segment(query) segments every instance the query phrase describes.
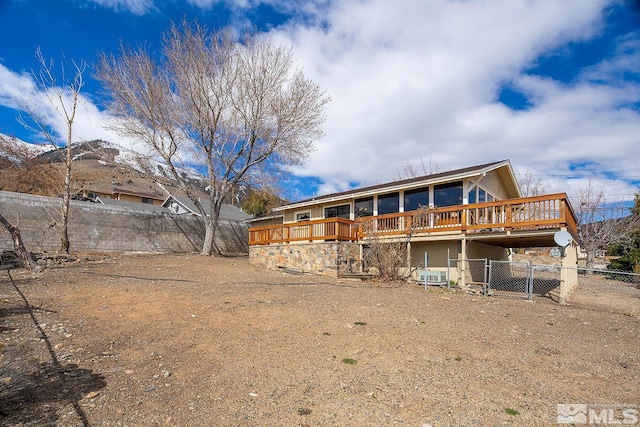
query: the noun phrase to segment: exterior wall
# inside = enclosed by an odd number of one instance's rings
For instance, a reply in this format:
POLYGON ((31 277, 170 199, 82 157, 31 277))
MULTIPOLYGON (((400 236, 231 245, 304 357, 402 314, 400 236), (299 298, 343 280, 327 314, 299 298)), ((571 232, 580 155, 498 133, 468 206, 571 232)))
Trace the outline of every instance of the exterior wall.
MULTIPOLYGON (((117 201, 118 200, 138 203, 142 203, 143 196, 134 195, 118 193, 117 201)), ((164 200, 163 200, 152 198, 153 203, 151 204, 158 206, 162 205, 164 200)))
MULTIPOLYGON (((341 202, 334 202, 317 205, 314 205, 302 208, 294 209, 285 211, 284 216, 284 222, 296 222, 296 213, 310 212, 311 216, 311 220, 324 219, 324 208, 330 206, 338 205, 351 204, 349 199, 341 202)), ((353 212, 353 205, 351 209, 353 212)))
POLYGON ((360 248, 359 244, 347 242, 324 242, 319 243, 288 245, 284 244, 253 246, 249 247, 249 263, 272 269, 285 268, 312 273, 333 276, 337 276, 339 259, 359 258, 360 248))
MULTIPOLYGON (((74 252, 149 253, 189 253, 201 251, 204 237, 204 223, 198 218, 151 211, 141 211, 119 206, 109 206, 96 203, 72 201, 69 223, 70 250, 74 252)), ((11 223, 20 228, 25 245, 31 252, 55 252, 60 246, 58 230, 52 226, 59 211, 61 199, 52 198, 0 191, 0 212, 11 223)), ((216 234, 215 245, 224 253, 247 253, 248 229, 247 225, 240 222, 222 221, 216 234)), ((9 234, 0 229, 0 250, 14 250, 9 234)))
POLYGON ((253 219, 250 223, 250 227, 258 227, 275 225, 279 225, 283 224, 283 217, 269 217, 265 218, 259 218, 253 219))
POLYGON ((501 247, 478 242, 476 241, 472 241, 467 243, 467 251, 466 257, 462 258, 471 259, 481 259, 486 258, 489 260, 507 260, 509 253, 508 249, 501 247))
POLYGON ((447 266, 447 261, 448 253, 453 259, 458 258, 458 254, 460 250, 460 241, 452 241, 426 242, 411 242, 411 267, 424 267, 424 253, 428 252, 428 266, 429 270, 446 270, 447 266))
POLYGON ((570 245, 565 248, 564 255, 561 261, 562 267, 568 267, 561 269, 561 280, 559 297, 558 302, 561 304, 566 304, 566 301, 570 294, 578 285, 578 276, 577 272, 578 260, 578 245, 573 240, 570 245))
POLYGON ((492 171, 482 178, 479 185, 499 199, 506 199, 507 195, 503 185, 496 171, 492 171))

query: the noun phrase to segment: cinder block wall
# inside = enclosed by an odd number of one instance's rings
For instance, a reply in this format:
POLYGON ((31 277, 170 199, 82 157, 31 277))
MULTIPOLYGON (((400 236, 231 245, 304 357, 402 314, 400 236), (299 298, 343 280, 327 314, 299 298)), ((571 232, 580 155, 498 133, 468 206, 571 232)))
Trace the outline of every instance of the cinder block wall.
MULTIPOLYGON (((188 253, 201 251, 204 237, 204 224, 200 218, 166 213, 139 211, 121 206, 107 206, 96 203, 72 201, 69 220, 70 252, 145 253, 188 253)), ((54 225, 60 211, 61 199, 6 192, 0 191, 0 213, 12 224, 19 227, 26 247, 33 252, 55 252, 60 246, 59 232, 54 225)), ((215 244, 223 253, 236 254, 248 252, 248 226, 244 223, 229 221, 221 221, 216 235, 215 244)), ((12 250, 13 246, 9 233, 0 228, 0 250, 12 250)))
POLYGON ((313 243, 261 245, 251 246, 249 250, 249 259, 250 263, 271 269, 284 268, 293 269, 311 273, 333 276, 338 276, 338 259, 360 258, 360 247, 358 243, 342 242, 318 242, 313 243))

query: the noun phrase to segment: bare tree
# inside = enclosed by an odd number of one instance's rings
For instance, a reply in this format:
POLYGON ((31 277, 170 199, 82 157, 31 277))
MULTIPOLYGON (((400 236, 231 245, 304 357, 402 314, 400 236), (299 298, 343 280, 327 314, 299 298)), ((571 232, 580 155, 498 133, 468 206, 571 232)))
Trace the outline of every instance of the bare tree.
POLYGON ((591 268, 594 262, 596 251, 604 249, 613 244, 629 242, 640 227, 640 217, 636 215, 630 215, 630 209, 624 206, 623 201, 616 201, 610 202, 606 200, 603 188, 595 188, 589 180, 587 186, 580 188, 574 204, 578 223, 579 241, 580 247, 585 250, 587 256, 586 267, 591 268))
POLYGON ((525 197, 532 197, 542 195, 547 192, 549 187, 549 183, 545 183, 539 176, 535 176, 530 170, 525 173, 517 176, 517 181, 519 186, 522 194, 525 197))
POLYGON ((410 216, 396 219, 397 223, 391 225, 395 227, 406 227, 408 233, 400 239, 387 238, 387 231, 378 222, 375 217, 363 217, 358 220, 361 225, 364 236, 367 242, 367 249, 364 256, 365 265, 376 269, 380 278, 386 280, 400 280, 406 277, 403 273, 408 263, 408 246, 413 236, 418 230, 428 228, 435 218, 434 208, 422 206, 410 216))
POLYGON ((0 213, 0 223, 11 236, 15 252, 18 256, 22 262, 23 266, 27 268, 32 270, 36 268, 36 263, 32 255, 26 248, 23 242, 19 228, 9 223, 7 219, 0 213))
POLYGON ((428 167, 423 157, 420 157, 420 167, 418 167, 406 159, 401 166, 401 170, 397 170, 398 180, 407 179, 430 175, 440 172, 440 168, 436 162, 435 163, 431 157, 429 159, 428 167))
POLYGON ((26 127, 41 133, 55 150, 64 151, 64 163, 65 169, 60 214, 56 224, 59 229, 61 243, 60 251, 68 255, 70 246, 68 232, 72 179, 72 156, 73 126, 77 111, 81 91, 84 86, 84 73, 87 66, 85 61, 71 61, 71 74, 67 73, 65 61, 61 61, 59 75, 54 68, 54 61, 46 60, 38 47, 36 51, 36 58, 39 64, 39 70, 32 72, 38 90, 38 94, 44 96, 57 115, 64 121, 66 129, 64 137, 65 145, 60 145, 51 128, 49 117, 43 112, 37 101, 33 99, 24 106, 30 120, 20 118, 21 123, 26 127))
MULTIPOLYGON (((34 153, 29 151, 26 147, 19 147, 14 142, 8 140, 2 135, 0 135, 0 177, 2 177, 6 171, 14 169, 14 165, 24 165, 26 159, 31 158, 34 153)), ((5 230, 10 234, 15 252, 21 260, 23 265, 27 268, 32 269, 36 268, 36 264, 30 252, 25 248, 19 228, 8 221, 1 211, 0 213, 0 223, 5 230)))
POLYGON ((112 127, 121 134, 141 140, 163 159, 175 180, 197 207, 205 219, 205 237, 201 254, 210 255, 214 249, 214 240, 221 206, 234 187, 244 181, 250 181, 254 169, 279 170, 293 164, 300 164, 313 150, 313 142, 323 135, 321 126, 324 121, 324 106, 330 99, 317 85, 305 78, 301 70, 294 68, 291 49, 276 46, 270 36, 250 34, 237 43, 230 30, 212 33, 198 24, 189 25, 185 20, 181 27, 173 26, 166 35, 160 60, 156 61, 143 49, 133 50, 122 48, 119 57, 103 54, 96 74, 110 95, 109 111, 117 118, 112 127), (199 164, 205 173, 209 198, 206 206, 195 196, 179 172, 180 167, 199 164))

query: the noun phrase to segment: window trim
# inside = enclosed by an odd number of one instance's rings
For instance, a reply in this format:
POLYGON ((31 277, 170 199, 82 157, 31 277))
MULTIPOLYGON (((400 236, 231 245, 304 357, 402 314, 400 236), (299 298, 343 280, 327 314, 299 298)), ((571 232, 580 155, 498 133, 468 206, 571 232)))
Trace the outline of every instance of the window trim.
POLYGON ((309 210, 305 210, 303 211, 295 211, 294 214, 295 222, 301 222, 310 221, 311 219, 311 211, 309 210), (300 219, 299 216, 305 214, 309 216, 305 219, 300 219))
POLYGON ((400 191, 396 191, 394 192, 382 193, 377 195, 377 199, 376 208, 377 215, 384 215, 398 213, 400 212, 400 203, 401 199, 400 195, 400 191), (380 200, 381 196, 384 200, 386 198, 390 199, 394 197, 395 197, 397 204, 397 208, 395 211, 383 213, 380 212, 380 200))
POLYGON ((353 208, 354 212, 353 213, 355 218, 367 217, 372 216, 374 215, 375 207, 375 202, 373 194, 372 196, 362 197, 355 199, 354 198, 353 208), (359 213, 356 209, 356 204, 360 201, 370 201, 371 203, 371 212, 364 214, 359 214, 359 213))
POLYGON ((323 206, 323 217, 324 219, 335 218, 345 218, 338 215, 334 217, 327 217, 326 214, 326 210, 329 208, 348 206, 349 208, 349 217, 346 219, 351 219, 351 217, 353 213, 353 207, 352 203, 348 202, 349 203, 344 203, 328 205, 323 206))

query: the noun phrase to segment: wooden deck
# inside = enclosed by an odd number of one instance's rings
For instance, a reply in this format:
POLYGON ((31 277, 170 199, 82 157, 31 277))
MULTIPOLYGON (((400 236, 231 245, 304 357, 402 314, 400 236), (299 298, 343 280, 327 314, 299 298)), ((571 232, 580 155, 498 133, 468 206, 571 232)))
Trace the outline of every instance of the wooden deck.
POLYGON ((577 225, 575 215, 565 193, 557 194, 431 209, 427 211, 415 211, 359 218, 354 221, 341 218, 334 218, 249 228, 249 245, 263 245, 277 243, 309 242, 330 240, 343 241, 357 241, 372 237, 416 236, 447 232, 455 232, 471 234, 491 232, 549 230, 566 227, 572 235, 577 235, 577 225))

